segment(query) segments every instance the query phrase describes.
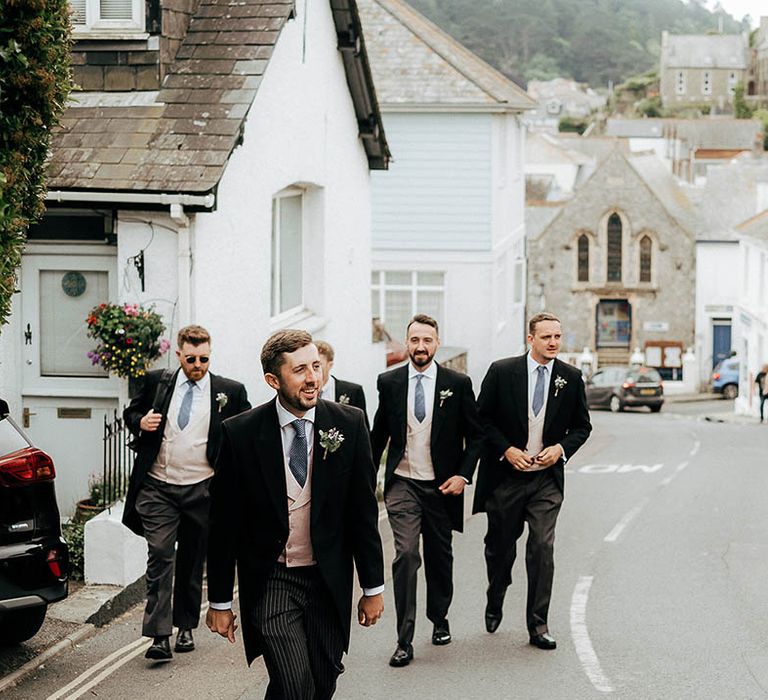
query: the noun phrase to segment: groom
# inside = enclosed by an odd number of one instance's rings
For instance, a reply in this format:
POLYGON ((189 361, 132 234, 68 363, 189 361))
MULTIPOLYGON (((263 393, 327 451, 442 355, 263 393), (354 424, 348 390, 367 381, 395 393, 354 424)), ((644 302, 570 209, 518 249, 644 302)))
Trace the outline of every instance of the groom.
POLYGON ((231 609, 235 572, 237 566, 245 650, 248 663, 263 654, 270 681, 265 698, 285 700, 324 700, 334 695, 338 675, 343 671, 342 654, 348 650, 354 562, 363 593, 358 604, 358 622, 365 627, 376 623, 383 611, 383 564, 375 490, 375 472, 363 413, 358 409, 317 399, 322 377, 318 351, 308 332, 286 329, 271 336, 262 349, 261 360, 266 382, 278 393, 276 398, 223 424, 222 444, 211 492, 211 520, 208 558, 209 628, 234 643, 237 626, 231 609))

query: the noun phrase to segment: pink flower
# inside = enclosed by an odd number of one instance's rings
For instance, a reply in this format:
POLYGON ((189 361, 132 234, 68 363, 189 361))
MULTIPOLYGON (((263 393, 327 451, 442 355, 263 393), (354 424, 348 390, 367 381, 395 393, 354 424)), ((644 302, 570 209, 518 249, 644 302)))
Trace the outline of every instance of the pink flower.
POLYGON ((165 338, 160 341, 160 353, 163 354, 167 352, 170 348, 172 344, 165 338))

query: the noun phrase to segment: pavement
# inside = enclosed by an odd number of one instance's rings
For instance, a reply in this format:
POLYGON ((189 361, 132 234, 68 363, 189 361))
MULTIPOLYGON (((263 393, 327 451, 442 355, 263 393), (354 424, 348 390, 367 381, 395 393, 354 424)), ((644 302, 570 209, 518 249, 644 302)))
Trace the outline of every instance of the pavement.
MULTIPOLYGON (((84 585, 76 589, 64 600, 50 606, 43 629, 33 639, 21 646, 13 667, 8 668, 2 659, 3 652, 0 648, 0 693, 16 684, 27 675, 39 668, 53 657, 76 646, 80 642, 94 634, 102 627, 145 599, 145 582, 143 577, 127 587, 100 585, 84 585)), ((700 420, 716 423, 756 424, 760 421, 756 417, 739 415, 730 411, 711 411, 695 417, 700 420)), ((671 405, 716 401, 718 397, 710 393, 666 395, 667 409, 664 413, 675 413, 671 405)), ((690 415, 682 417, 695 418, 690 415)))

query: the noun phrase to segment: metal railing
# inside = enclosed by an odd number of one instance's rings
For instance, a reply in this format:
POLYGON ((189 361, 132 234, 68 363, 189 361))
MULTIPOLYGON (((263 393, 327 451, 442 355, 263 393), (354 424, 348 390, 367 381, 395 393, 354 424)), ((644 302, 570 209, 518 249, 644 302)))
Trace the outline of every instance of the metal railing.
POLYGON ((105 414, 104 421, 103 448, 103 472, 98 504, 106 507, 112 504, 124 496, 128 487, 128 481, 135 457, 135 452, 127 445, 133 436, 132 436, 120 414, 115 409, 111 419, 105 414))

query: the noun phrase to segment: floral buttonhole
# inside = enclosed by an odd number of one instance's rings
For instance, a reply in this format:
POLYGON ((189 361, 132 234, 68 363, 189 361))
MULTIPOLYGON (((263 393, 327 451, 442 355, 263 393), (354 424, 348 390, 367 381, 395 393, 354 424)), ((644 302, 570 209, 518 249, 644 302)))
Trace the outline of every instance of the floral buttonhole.
POLYGON ((449 389, 445 389, 440 391, 439 396, 440 402, 438 407, 442 408, 445 401, 452 396, 453 396, 453 392, 449 389))
POLYGON ((215 397, 218 405, 218 412, 221 413, 223 408, 227 405, 228 399, 227 395, 223 392, 219 392, 215 397))
POLYGON ((556 398, 560 390, 564 388, 568 381, 559 375, 554 378, 555 391, 554 395, 556 398))
POLYGON ((319 430, 320 440, 320 446, 325 449, 323 459, 326 459, 329 452, 332 453, 339 449, 345 438, 339 430, 335 428, 331 428, 327 431, 319 430))

